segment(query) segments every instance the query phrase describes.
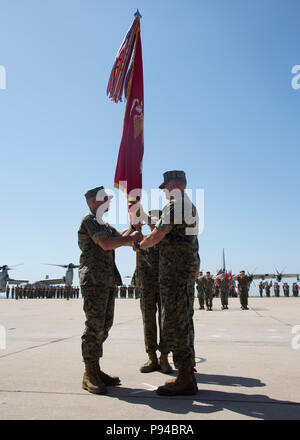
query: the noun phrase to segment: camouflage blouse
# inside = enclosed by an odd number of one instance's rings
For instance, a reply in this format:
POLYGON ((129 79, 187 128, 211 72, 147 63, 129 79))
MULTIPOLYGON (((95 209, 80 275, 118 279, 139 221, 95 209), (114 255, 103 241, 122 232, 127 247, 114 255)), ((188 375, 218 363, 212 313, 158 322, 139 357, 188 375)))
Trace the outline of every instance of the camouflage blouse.
POLYGON ((99 223, 95 215, 93 214, 87 214, 82 221, 78 233, 78 245, 82 252, 80 257, 79 278, 81 286, 95 285, 99 285, 103 284, 107 286, 120 285, 122 284, 121 278, 115 263, 115 252, 112 250, 104 250, 99 246, 98 242, 101 237, 114 237, 119 235, 115 228, 111 227, 108 223, 99 223))

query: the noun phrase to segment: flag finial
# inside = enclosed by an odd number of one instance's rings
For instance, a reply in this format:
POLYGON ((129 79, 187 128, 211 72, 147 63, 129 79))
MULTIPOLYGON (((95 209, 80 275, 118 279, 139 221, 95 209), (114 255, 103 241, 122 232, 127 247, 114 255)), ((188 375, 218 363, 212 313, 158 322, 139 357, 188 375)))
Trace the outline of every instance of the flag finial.
POLYGON ((142 17, 138 9, 137 9, 136 13, 134 15, 135 17, 139 17, 142 18, 142 17))

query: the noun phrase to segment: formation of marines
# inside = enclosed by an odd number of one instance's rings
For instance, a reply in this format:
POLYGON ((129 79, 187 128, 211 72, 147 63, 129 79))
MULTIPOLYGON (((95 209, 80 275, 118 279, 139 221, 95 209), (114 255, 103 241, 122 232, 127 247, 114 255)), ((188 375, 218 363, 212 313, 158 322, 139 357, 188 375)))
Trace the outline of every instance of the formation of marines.
MULTIPOLYGON (((204 276, 202 271, 200 271, 196 283, 197 293, 199 304, 199 309, 204 310, 206 305, 206 311, 212 311, 213 303, 213 298, 220 296, 221 302, 221 309, 224 310, 228 309, 228 298, 237 296, 235 289, 235 284, 224 271, 212 277, 208 270, 204 276)), ((242 288, 243 280, 238 280, 241 292, 243 290, 243 286, 242 288)), ((240 271, 239 278, 243 277, 244 271, 240 271)), ((241 308, 246 308, 244 304, 241 303, 241 308)))
POLYGON ((107 392, 107 386, 114 386, 120 384, 120 378, 103 372, 99 362, 103 354, 103 344, 113 323, 116 286, 121 286, 122 282, 115 261, 114 249, 123 246, 131 246, 138 254, 137 285, 140 291, 146 353, 149 359, 139 370, 145 373, 158 369, 167 374, 173 372, 168 360, 168 353, 172 353, 174 365, 177 369, 177 377, 168 381, 157 389, 157 394, 170 396, 196 394, 198 389, 194 373, 195 361, 193 316, 194 288, 200 265, 198 250, 198 218, 196 209, 186 194, 186 177, 184 171, 169 171, 164 174, 164 180, 160 187, 165 193, 168 202, 158 219, 151 213, 148 217, 140 204, 138 208, 144 223, 150 227, 151 233, 145 237, 141 232, 132 227, 120 233, 110 225, 102 220, 102 214, 109 210, 109 197, 102 186, 89 191, 85 195, 90 211, 83 219, 78 232, 78 243, 81 250, 79 274, 81 290, 83 297, 83 306, 86 317, 85 330, 82 336, 82 356, 85 366, 82 384, 83 389, 96 394, 103 394, 107 392), (181 222, 177 221, 178 211, 181 215, 181 222), (161 353, 158 361, 156 351, 161 353), (187 228, 193 231, 187 235, 187 228))
POLYGON ((62 286, 52 286, 15 286, 11 287, 7 286, 6 291, 6 298, 9 299, 10 298, 18 300, 19 299, 29 299, 60 298, 68 299, 79 298, 80 288, 66 285, 62 286))
MULTIPOLYGON (((200 310, 212 310, 212 306, 213 298, 217 298, 220 296, 222 310, 228 309, 228 298, 238 296, 233 282, 228 279, 224 273, 211 277, 210 272, 206 272, 206 277, 201 270, 196 281, 196 287, 200 310), (210 282, 206 283, 207 276, 215 282, 213 283, 210 282)), ((80 297, 80 288, 72 286, 58 286, 53 285, 40 287, 34 286, 7 286, 6 291, 6 299, 29 299, 58 298, 71 299, 80 297)), ((136 299, 140 298, 140 289, 136 284, 138 283, 133 276, 132 284, 128 285, 115 286, 115 298, 132 298, 136 299)), ((272 289, 272 284, 264 283, 261 281, 258 286, 260 298, 264 296, 263 291, 265 291, 265 296, 270 298, 272 289)), ((298 297, 300 288, 296 281, 291 286, 292 297, 298 297)), ((276 281, 273 285, 273 297, 280 297, 280 284, 276 281)), ((282 286, 283 293, 285 297, 290 297, 290 287, 288 283, 284 282, 282 286)))
MULTIPOLYGON (((265 296, 270 298, 271 294, 272 283, 266 283, 268 282, 263 283, 262 280, 259 284, 259 293, 261 297, 263 296, 263 292, 265 289, 265 296)), ((300 289, 297 282, 293 282, 292 287, 291 285, 292 296, 297 297, 299 296, 299 289, 300 289)), ((288 283, 284 282, 282 286, 283 294, 286 298, 290 296, 290 287, 288 283)), ((273 290, 275 298, 280 296, 280 286, 278 282, 276 281, 273 286, 273 290)))

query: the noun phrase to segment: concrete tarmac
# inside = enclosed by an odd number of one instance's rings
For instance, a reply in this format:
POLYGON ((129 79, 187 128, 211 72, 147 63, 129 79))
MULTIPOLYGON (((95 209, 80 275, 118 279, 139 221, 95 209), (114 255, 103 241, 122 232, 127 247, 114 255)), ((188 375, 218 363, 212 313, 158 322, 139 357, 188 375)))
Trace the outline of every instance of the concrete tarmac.
POLYGON ((138 299, 117 299, 114 325, 104 346, 104 356, 101 362, 102 369, 121 378, 121 386, 109 387, 107 395, 93 395, 82 389, 81 384, 84 367, 81 358, 81 335, 84 329, 84 314, 82 310, 82 299, 46 299, 0 300, 0 420, 28 419, 43 420, 169 420, 174 422, 179 420, 254 419, 300 419, 300 298, 265 298, 249 297, 249 311, 241 311, 238 298, 229 298, 229 310, 220 311, 220 299, 214 299, 213 311, 199 310, 197 298, 194 305, 195 347, 197 359, 197 370, 198 394, 194 396, 163 397, 156 394, 155 389, 169 379, 169 375, 158 372, 144 374, 139 372, 139 368, 147 359, 144 347, 142 322, 138 299))

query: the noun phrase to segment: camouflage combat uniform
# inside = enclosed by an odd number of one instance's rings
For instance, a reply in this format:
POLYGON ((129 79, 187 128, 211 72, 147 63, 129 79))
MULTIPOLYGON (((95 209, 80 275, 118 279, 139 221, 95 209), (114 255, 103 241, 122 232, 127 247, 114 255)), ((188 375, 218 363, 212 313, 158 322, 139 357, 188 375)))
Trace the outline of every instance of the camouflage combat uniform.
POLYGON ((128 298, 133 298, 134 296, 134 287, 131 285, 130 284, 127 288, 128 294, 128 298))
POLYGON ((241 308, 243 308, 243 309, 248 307, 248 295, 251 279, 250 281, 250 277, 246 276, 242 277, 240 275, 237 279, 238 283, 239 293, 241 308))
POLYGON ((285 297, 289 297, 289 285, 285 283, 283 286, 284 295, 285 297))
POLYGON ((164 208, 160 219, 155 226, 166 234, 159 244, 159 282, 162 310, 162 331, 168 350, 173 353, 173 360, 174 364, 177 369, 183 369, 195 366, 194 337, 193 315, 194 311, 193 305, 194 303, 194 285, 199 272, 200 261, 198 253, 198 245, 197 232, 196 228, 191 232, 195 235, 186 235, 186 227, 196 226, 195 220, 189 219, 185 219, 183 212, 191 212, 194 217, 196 214, 196 208, 186 196, 169 202, 164 208), (176 212, 181 209, 182 220, 180 224, 177 223, 176 212), (188 211, 189 207, 193 210, 188 211))
POLYGON ((274 286, 274 295, 275 297, 279 297, 280 295, 280 287, 278 283, 275 283, 274 286))
POLYGON ((84 311, 86 316, 85 331, 82 337, 82 354, 84 362, 94 361, 103 355, 103 344, 107 337, 110 329, 113 323, 115 298, 115 293, 114 286, 122 284, 120 275, 115 264, 114 250, 103 250, 98 244, 99 239, 103 237, 113 237, 118 235, 117 231, 107 223, 98 223, 95 214, 88 214, 83 219, 78 232, 78 243, 82 252, 80 258, 79 276, 82 294, 84 301, 84 311))
POLYGON ((161 306, 159 288, 159 244, 155 246, 139 253, 138 286, 140 290, 140 305, 143 321, 145 347, 148 354, 155 353, 158 349, 162 354, 167 354, 168 350, 163 338, 161 328, 161 306), (156 314, 158 310, 158 314, 159 342, 158 344, 157 337, 158 332, 156 314))
POLYGON ((220 295, 222 307, 227 308, 228 306, 229 287, 230 287, 229 279, 227 278, 221 278, 219 281, 220 285, 220 289, 221 295, 220 295))
POLYGON ((196 280, 197 296, 198 296, 199 306, 200 309, 204 309, 204 304, 205 292, 204 287, 205 289, 205 279, 203 278, 199 280, 199 279, 196 280))
POLYGON ((292 289, 293 293, 293 296, 296 297, 298 296, 298 289, 299 291, 298 285, 297 283, 293 283, 292 289))
POLYGON ((259 292, 261 298, 263 295, 263 284, 261 281, 259 284, 259 292))
POLYGON ((205 278, 205 301, 207 309, 210 310, 212 309, 213 301, 214 282, 213 278, 209 277, 211 278, 205 278))
POLYGON ((126 298, 127 287, 125 285, 121 285, 120 288, 120 298, 126 298))
POLYGON ((266 297, 270 297, 270 290, 271 288, 269 284, 266 284, 265 287, 266 297))

